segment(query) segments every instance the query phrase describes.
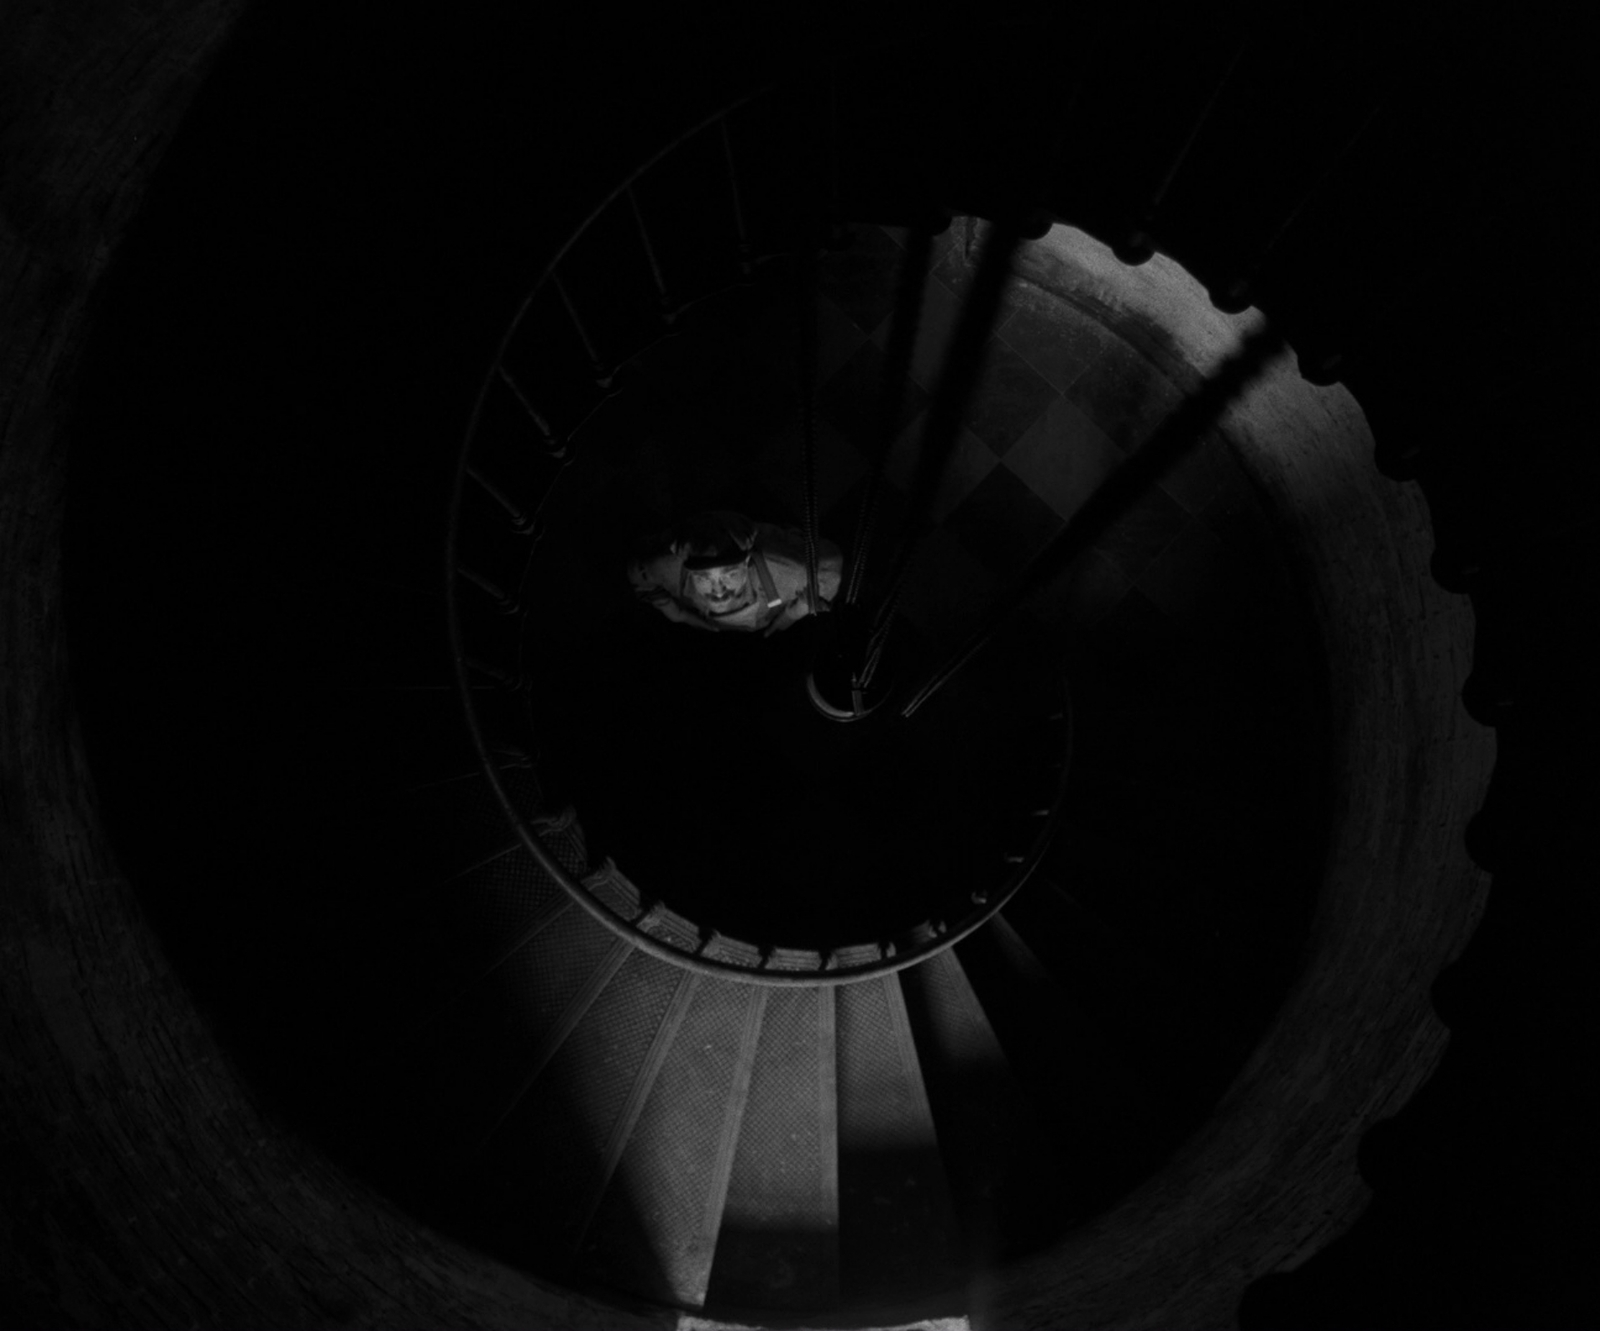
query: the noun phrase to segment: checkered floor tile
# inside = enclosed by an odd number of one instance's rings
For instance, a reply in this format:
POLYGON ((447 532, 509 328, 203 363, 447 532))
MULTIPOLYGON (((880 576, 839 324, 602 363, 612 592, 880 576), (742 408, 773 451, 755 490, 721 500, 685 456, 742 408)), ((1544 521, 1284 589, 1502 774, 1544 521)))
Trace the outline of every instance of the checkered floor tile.
MULTIPOLYGON (((1147 357, 1061 298, 1020 280, 1012 285, 985 351, 986 366, 933 503, 935 530, 919 553, 902 609, 912 630, 932 642, 947 642, 954 626, 973 627, 1119 465, 1183 399, 1147 357)), ((725 368, 705 371, 692 326, 662 350, 656 370, 641 370, 644 402, 596 421, 604 467, 574 466, 563 482, 569 503, 587 491, 595 522, 604 508, 635 523, 710 507, 733 507, 768 520, 797 523, 803 510, 797 321, 784 291, 731 295, 705 339, 725 368)), ((1225 444, 1211 437, 1122 514, 1094 549, 1029 598, 1027 612, 1049 630, 1107 624, 1130 597, 1138 598, 1136 618, 1157 615, 1187 627, 1223 609, 1234 545, 1270 539, 1250 487, 1225 444)), ((861 226, 850 248, 821 255, 818 266, 816 428, 818 505, 823 534, 848 547, 876 447, 885 351, 906 256, 901 237, 883 228, 861 226)), ((971 225, 958 219, 935 243, 896 438, 888 455, 876 568, 900 530, 923 427, 979 251, 971 225)))

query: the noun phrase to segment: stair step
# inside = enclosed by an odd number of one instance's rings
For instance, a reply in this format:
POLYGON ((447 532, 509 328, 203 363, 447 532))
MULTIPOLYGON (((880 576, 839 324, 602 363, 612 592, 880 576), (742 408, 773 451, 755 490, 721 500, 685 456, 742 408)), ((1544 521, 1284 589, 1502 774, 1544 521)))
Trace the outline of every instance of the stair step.
POLYGON ((898 977, 892 975, 836 989, 840 1278, 845 1300, 882 1298, 959 1282, 960 1242, 934 1122, 898 977))
POLYGON ((775 989, 768 997, 762 1032, 742 1121, 705 1302, 707 1307, 820 1311, 835 1307, 839 1296, 839 1212, 836 1109, 835 994, 832 988, 775 989))
POLYGON ((564 1263, 574 1253, 621 1150, 617 1142, 631 1131, 630 1117, 649 1088, 640 1082, 653 1079, 671 1032, 663 1030, 683 992, 684 971, 620 944, 622 960, 610 976, 603 965, 594 976, 600 984, 562 1040, 554 1029, 548 1061, 524 1085, 521 1096, 471 1170, 475 1196, 495 1219, 491 1227, 497 1251, 565 1277, 564 1263))
POLYGON ((1197 981, 1193 973, 1174 969, 1142 946, 1140 939, 1111 928, 1047 875, 1039 875, 1006 907, 1006 916, 1030 944, 1039 959, 1087 1015, 1136 1056, 1146 1082, 1161 1089, 1155 1098, 1163 1105, 1188 1105, 1199 1091, 1204 1071, 1215 1058, 1217 996, 1211 986, 1197 981))
POLYGON ((394 1049, 377 1047, 372 1060, 359 1066, 353 1091, 368 1116, 371 1149, 412 1173, 415 1159, 464 1162, 488 1139, 591 1000, 593 983, 604 967, 618 964, 620 942, 581 911, 567 910, 537 938, 537 946, 522 949, 450 1008, 411 1030, 405 1043, 394 1049))
POLYGON ((1152 853, 1149 843, 1131 833, 1111 833, 1076 816, 1064 820, 1041 868, 1069 892, 1125 934, 1143 940, 1169 963, 1190 969, 1207 964, 1215 952, 1220 932, 1217 904, 1221 885, 1215 874, 1174 857, 1152 853))
POLYGON ((1017 1197, 1005 1220, 1014 1241, 1028 1243, 1098 1210, 1141 1168, 1138 1162, 1151 1146, 1150 1128, 1159 1121, 1139 1072, 1064 990, 1001 915, 957 947, 957 952, 1010 1063, 1045 1131, 1036 1141, 1036 1177, 1025 1206, 1017 1197))
POLYGON ((1047 1043, 1035 1046, 1035 1051, 1058 1057, 1064 1044, 1080 1062, 1079 1074, 1089 1076, 1088 1097, 1108 1122, 1137 1131, 1148 1127, 1153 1118, 1149 1089, 1143 1071, 1128 1057, 1128 1051, 1089 1014, 1055 978, 1003 911, 991 920, 985 930, 1038 1009, 1047 1016, 1041 1031, 1047 1043))
POLYGON ((967 1260, 980 1269, 998 1259, 1010 1198, 1032 1190, 1037 1164, 1029 1145, 1039 1129, 1022 1088, 954 950, 944 950, 919 965, 898 973, 946 1168, 951 1194, 964 1234, 967 1260))
POLYGON ((704 978, 695 991, 669 1053, 643 1105, 634 1128, 586 1234, 577 1262, 577 1273, 606 1286, 682 1307, 697 1308, 704 1302, 769 989, 704 978))
POLYGON ((386 883, 386 896, 394 902, 449 882, 515 840, 515 831, 482 771, 465 780, 412 789, 409 794, 360 809, 344 808, 348 829, 346 859, 350 873, 386 883))

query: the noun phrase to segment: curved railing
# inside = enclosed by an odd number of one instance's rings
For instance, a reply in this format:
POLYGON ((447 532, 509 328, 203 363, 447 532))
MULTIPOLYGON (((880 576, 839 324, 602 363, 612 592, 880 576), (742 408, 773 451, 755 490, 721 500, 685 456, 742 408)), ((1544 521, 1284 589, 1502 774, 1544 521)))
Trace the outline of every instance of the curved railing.
MULTIPOLYGON (((775 94, 770 90, 726 109, 677 139, 614 190, 552 259, 516 312, 479 387, 456 469, 448 538, 447 597, 453 657, 466 724, 498 802, 531 856, 568 896, 606 929, 651 956, 694 970, 763 985, 813 985, 863 980, 914 965, 975 932, 1011 899, 1044 857, 1061 810, 1070 758, 1071 701, 1063 679, 1057 707, 1042 716, 1059 759, 1014 823, 992 881, 972 885, 920 921, 882 936, 825 948, 757 946, 691 920, 631 881, 612 860, 580 878, 565 870, 551 844, 572 833, 573 812, 520 808, 492 762, 491 745, 512 737, 537 749, 537 735, 491 735, 474 676, 516 696, 526 694, 523 590, 541 532, 539 510, 573 454, 575 436, 615 391, 619 370, 677 329, 686 312, 709 298, 750 282, 763 267, 792 260, 806 239, 796 230, 756 228, 735 155, 738 113, 775 94), (682 154, 698 154, 696 169, 719 157, 725 171, 722 217, 690 219, 708 240, 722 229, 723 255, 709 255, 701 289, 672 284, 647 203, 651 176, 682 154), (604 290, 584 285, 585 245, 603 244, 611 286, 604 290), (631 302, 616 298, 615 272, 631 265, 636 284, 631 302), (527 373, 536 346, 542 374, 527 373)), ((817 183, 800 177, 784 184, 803 192, 817 183)))

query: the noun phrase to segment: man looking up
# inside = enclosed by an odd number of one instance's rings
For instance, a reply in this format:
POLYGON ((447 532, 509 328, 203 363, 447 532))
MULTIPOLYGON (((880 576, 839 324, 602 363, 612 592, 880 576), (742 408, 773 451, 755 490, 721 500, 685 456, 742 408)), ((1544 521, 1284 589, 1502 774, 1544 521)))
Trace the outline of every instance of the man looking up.
MULTIPOLYGON (((799 531, 753 520, 735 512, 715 511, 700 515, 675 529, 666 539, 666 548, 630 562, 627 572, 635 594, 674 621, 713 631, 780 632, 811 612, 803 537, 799 531)), ((818 538, 818 592, 822 610, 828 610, 842 583, 843 557, 838 545, 818 538)))

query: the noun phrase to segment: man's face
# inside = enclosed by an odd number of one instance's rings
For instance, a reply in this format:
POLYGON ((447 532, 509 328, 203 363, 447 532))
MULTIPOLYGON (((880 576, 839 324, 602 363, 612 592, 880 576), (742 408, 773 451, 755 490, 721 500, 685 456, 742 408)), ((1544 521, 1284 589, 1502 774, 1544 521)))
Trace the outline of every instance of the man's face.
POLYGON ((743 564, 702 570, 696 570, 691 573, 691 583, 697 596, 713 614, 730 612, 741 604, 748 580, 748 570, 743 564))

